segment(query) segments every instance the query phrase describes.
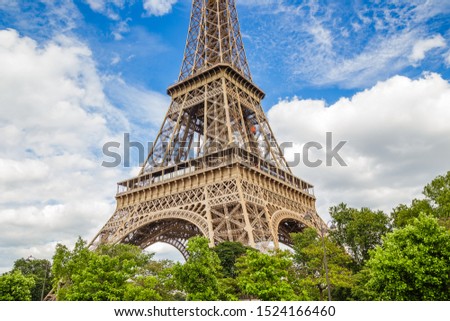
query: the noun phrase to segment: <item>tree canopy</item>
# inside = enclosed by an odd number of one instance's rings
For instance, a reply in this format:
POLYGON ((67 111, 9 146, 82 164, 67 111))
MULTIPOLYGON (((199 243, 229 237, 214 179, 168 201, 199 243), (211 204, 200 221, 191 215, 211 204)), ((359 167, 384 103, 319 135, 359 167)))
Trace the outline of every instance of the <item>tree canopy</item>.
POLYGON ((27 259, 22 258, 15 261, 13 268, 13 271, 20 271, 24 276, 28 276, 33 278, 34 282, 34 286, 31 290, 31 301, 39 301, 43 299, 47 293, 49 293, 52 287, 51 265, 50 261, 43 259, 35 259, 31 257, 27 259))
POLYGON ((418 218, 421 213, 431 215, 433 215, 433 210, 428 200, 422 200, 414 199, 410 206, 403 204, 398 205, 393 211, 391 215, 393 220, 394 227, 398 228, 402 228, 406 226, 412 222, 416 218, 418 218))
POLYGON ((431 205, 435 210, 436 216, 437 218, 446 219, 450 218, 450 170, 445 175, 441 175, 436 178, 430 183, 426 185, 423 192, 424 196, 428 199, 431 205))
POLYGON ((366 288, 369 295, 369 299, 380 300, 450 300, 450 233, 438 224, 436 219, 422 214, 409 225, 402 229, 398 229, 384 237, 384 242, 373 251, 364 271, 362 286, 366 288))
POLYGON ((425 186, 423 191, 424 199, 414 199, 410 205, 401 204, 394 209, 392 213, 393 223, 394 227, 402 228, 410 223, 422 213, 436 217, 441 225, 450 229, 450 170, 446 175, 442 175, 437 177, 430 183, 425 186))
POLYGON ((35 282, 32 276, 24 276, 18 269, 9 273, 6 273, 0 276, 0 301, 32 301, 32 290, 35 286, 35 282))
POLYGON ((54 287, 58 300, 106 301, 127 300, 170 300, 165 285, 161 283, 160 274, 155 273, 155 267, 151 268, 151 254, 146 253, 136 246, 122 244, 112 245, 102 245, 95 251, 90 251, 86 246, 86 242, 80 239, 76 244, 74 250, 70 251, 64 245, 58 245, 53 260, 54 287))
POLYGON ((327 285, 326 272, 324 260, 324 255, 326 252, 328 274, 331 290, 336 293, 340 290, 346 289, 349 294, 353 285, 352 276, 352 272, 350 268, 352 264, 352 260, 342 247, 333 242, 326 236, 322 238, 318 235, 317 231, 311 228, 307 228, 301 233, 292 234, 294 244, 293 248, 295 252, 294 257, 296 265, 296 272, 298 276, 300 287, 307 291, 309 298, 315 300, 324 300, 326 296, 327 285))
POLYGON ((173 272, 174 278, 178 286, 187 294, 186 299, 192 301, 205 301, 232 300, 237 299, 232 295, 228 295, 225 290, 226 287, 222 286, 222 282, 223 278, 222 269, 218 255, 209 247, 209 239, 197 236, 192 238, 188 241, 187 248, 189 255, 187 261, 183 264, 178 263, 173 268, 173 272))
POLYGON ((243 294, 265 301, 290 301, 304 299, 296 294, 292 283, 295 278, 293 271, 293 263, 291 253, 279 250, 267 254, 256 251, 247 251, 246 255, 239 258, 236 265, 238 271, 237 282, 243 294))
POLYGON ((222 271, 225 277, 229 277, 234 278, 237 276, 237 273, 235 264, 238 258, 246 254, 247 250, 254 250, 252 247, 245 246, 241 243, 237 242, 231 242, 225 241, 227 242, 220 243, 212 249, 217 253, 222 267, 222 271))
POLYGON ((348 207, 346 204, 342 203, 338 205, 330 208, 330 214, 332 218, 332 224, 335 228, 330 231, 330 237, 339 245, 345 248, 351 256, 355 264, 355 270, 359 270, 369 258, 369 251, 373 249, 378 245, 381 244, 382 238, 386 233, 390 231, 390 217, 381 211, 374 211, 368 208, 357 209, 348 207))

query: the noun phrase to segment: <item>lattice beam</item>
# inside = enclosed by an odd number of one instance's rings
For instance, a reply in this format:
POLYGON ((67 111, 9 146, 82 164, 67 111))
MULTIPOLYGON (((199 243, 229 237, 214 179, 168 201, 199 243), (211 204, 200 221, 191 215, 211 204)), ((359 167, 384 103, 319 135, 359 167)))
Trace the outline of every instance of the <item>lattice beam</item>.
POLYGON ((194 0, 192 5, 191 18, 184 57, 179 77, 179 82, 207 68, 215 65, 219 63, 226 63, 231 65, 245 77, 251 80, 251 76, 241 36, 235 2, 234 0, 194 0))
POLYGON ((234 0, 193 0, 191 19, 184 57, 178 83, 168 88, 172 101, 160 130, 139 175, 118 184, 117 207, 115 212, 91 243, 92 247, 102 243, 131 243, 145 248, 157 242, 165 242, 175 247, 186 257, 186 243, 191 236, 199 235, 208 236, 211 246, 226 241, 234 241, 255 247, 259 245, 272 243, 277 247, 280 243, 291 244, 290 233, 303 231, 306 226, 321 229, 326 227, 316 212, 312 185, 294 176, 289 168, 261 106, 264 94, 252 81, 241 37, 234 0))

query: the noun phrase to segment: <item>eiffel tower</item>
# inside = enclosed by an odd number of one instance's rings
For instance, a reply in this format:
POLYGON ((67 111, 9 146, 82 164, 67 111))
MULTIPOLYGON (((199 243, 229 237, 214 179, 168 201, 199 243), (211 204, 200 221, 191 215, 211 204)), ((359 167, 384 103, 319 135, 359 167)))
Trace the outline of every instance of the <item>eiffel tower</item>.
POLYGON ((313 186, 293 175, 274 136, 261 105, 265 93, 253 83, 245 53, 234 0, 193 0, 188 36, 180 74, 177 83, 167 89, 172 101, 156 139, 138 176, 119 183, 116 198, 118 208, 91 243, 92 248, 103 243, 123 243, 132 244, 145 248, 157 242, 167 243, 175 247, 187 258, 186 245, 188 239, 198 234, 208 238, 211 246, 224 241, 234 241, 257 248, 272 245, 276 248, 282 243, 291 246, 290 232, 301 232, 307 226, 322 230, 324 223, 316 213, 313 186))

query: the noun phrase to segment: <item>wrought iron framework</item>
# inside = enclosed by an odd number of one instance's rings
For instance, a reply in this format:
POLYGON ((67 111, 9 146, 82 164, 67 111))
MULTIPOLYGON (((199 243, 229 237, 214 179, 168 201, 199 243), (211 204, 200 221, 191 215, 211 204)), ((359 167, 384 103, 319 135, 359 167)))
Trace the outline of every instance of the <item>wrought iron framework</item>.
POLYGON ((274 136, 261 105, 261 101, 265 95, 252 81, 242 41, 234 0, 194 0, 185 53, 178 82, 167 89, 172 102, 153 146, 138 177, 118 183, 117 208, 115 212, 91 243, 94 247, 102 243, 131 243, 145 248, 157 242, 165 242, 174 246, 186 257, 186 241, 194 235, 203 235, 209 238, 211 246, 224 241, 236 241, 255 247, 260 243, 273 242, 276 248, 280 243, 291 244, 290 232, 300 232, 307 226, 322 228, 324 223, 316 213, 313 186, 293 175, 274 136))
POLYGON ((220 63, 226 63, 232 66, 246 78, 251 81, 251 76, 244 49, 234 0, 221 1, 201 0, 193 0, 190 25, 186 45, 184 57, 179 77, 179 82, 199 72, 220 63))

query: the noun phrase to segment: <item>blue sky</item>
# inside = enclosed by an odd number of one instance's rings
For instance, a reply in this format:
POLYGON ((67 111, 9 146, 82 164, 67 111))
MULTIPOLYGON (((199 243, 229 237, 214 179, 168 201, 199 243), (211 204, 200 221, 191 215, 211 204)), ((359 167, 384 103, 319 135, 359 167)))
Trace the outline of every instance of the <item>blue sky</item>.
MULTIPOLYGON (((306 98, 324 99, 331 104, 343 96, 349 96, 360 90, 397 74, 418 78, 424 71, 436 71, 449 79, 449 55, 450 21, 449 17, 450 5, 448 1, 317 1, 237 1, 239 15, 247 53, 255 82, 267 92, 266 108, 276 103, 278 99, 295 95, 306 98), (417 55, 413 56, 414 47, 419 45, 417 55), (424 43, 420 46, 420 41, 428 41, 428 45, 424 43)), ((58 1, 1 1, 0 28, 12 28, 43 43, 59 34, 64 34, 78 39, 89 46, 100 74, 120 74, 127 83, 164 93, 167 86, 176 81, 181 63, 187 31, 191 4, 189 0, 170 1, 146 0, 149 4, 160 2, 168 3, 162 10, 145 10, 143 1, 105 0, 81 0, 71 1, 62 0, 58 1)))
MULTIPOLYGON (((142 142, 153 141, 170 102, 165 89, 176 81, 182 61, 189 21, 191 0, 34 0, 0 0, 0 134, 4 138, 0 145, 0 248, 0 271, 10 267, 14 259, 32 254, 36 257, 50 257, 57 242, 71 244, 79 234, 89 240, 114 211, 115 183, 137 173, 137 167, 106 169, 102 165, 102 145, 110 140, 122 141, 124 132, 131 132, 131 138, 142 142)), ((444 0, 342 1, 236 0, 244 42, 254 82, 268 94, 262 104, 279 141, 293 141, 296 147, 287 153, 288 158, 307 141, 324 142, 326 132, 333 132, 335 141, 347 140, 343 157, 349 165, 316 168, 296 167, 293 172, 316 185, 318 213, 328 219, 328 207, 343 201, 352 206, 368 206, 389 212, 396 205, 420 196, 421 188, 434 177, 449 170, 450 144, 450 2, 444 0)), ((173 254, 171 249, 159 247, 158 252, 173 254)))

